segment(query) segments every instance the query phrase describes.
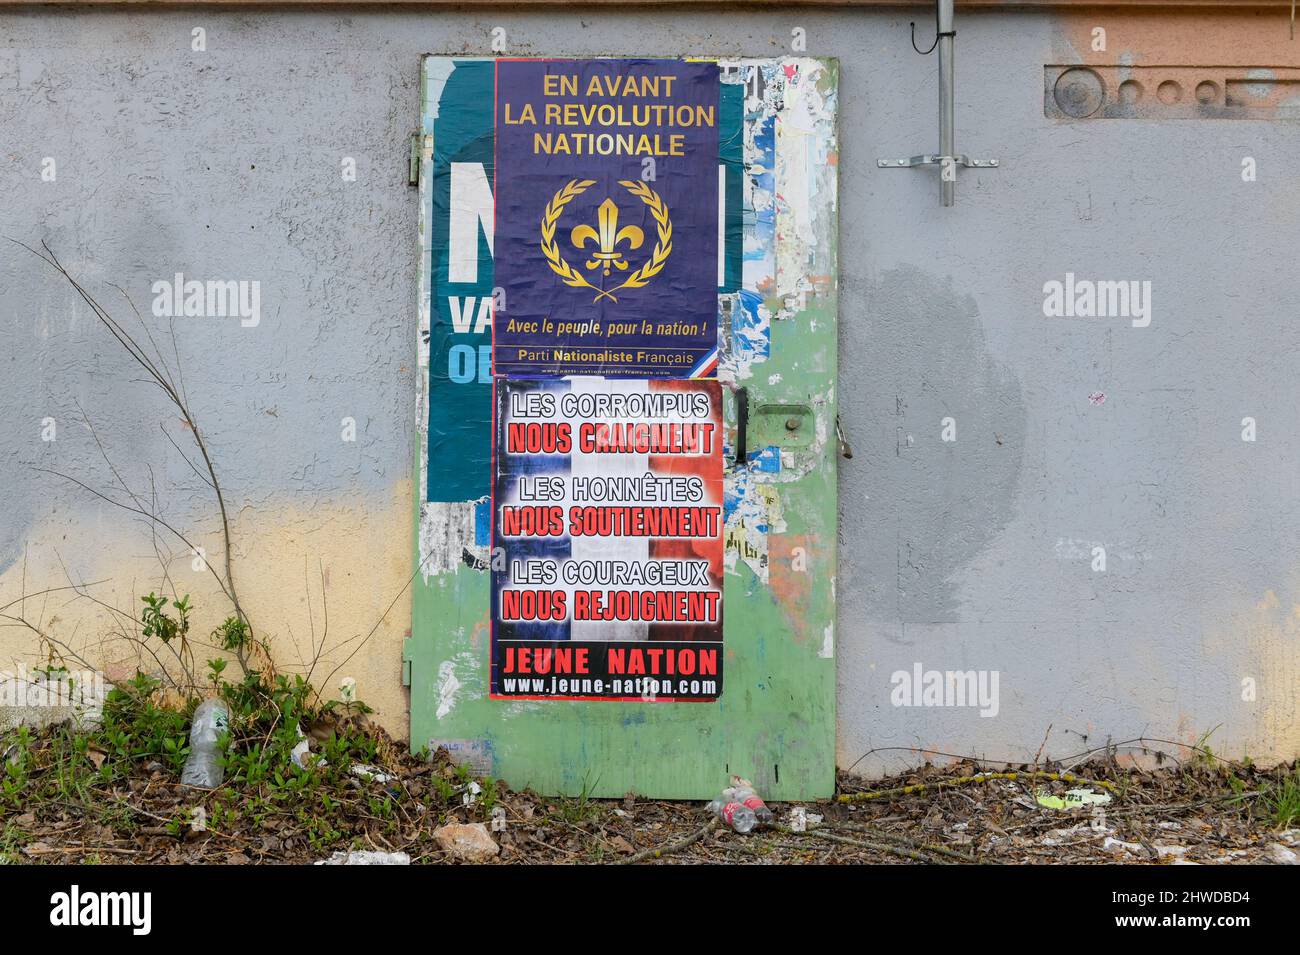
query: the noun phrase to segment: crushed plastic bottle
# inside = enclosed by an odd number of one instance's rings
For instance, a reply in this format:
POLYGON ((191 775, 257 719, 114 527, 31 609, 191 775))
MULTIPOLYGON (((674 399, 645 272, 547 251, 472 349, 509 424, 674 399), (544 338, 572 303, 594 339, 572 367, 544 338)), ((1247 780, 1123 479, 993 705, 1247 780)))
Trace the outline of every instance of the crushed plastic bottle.
POLYGON ((744 805, 754 813, 758 825, 763 826, 773 825, 776 816, 766 805, 748 780, 732 775, 731 780, 732 786, 723 792, 723 797, 731 799, 744 805))
POLYGON ((753 830, 758 823, 754 812, 743 804, 724 796, 716 799, 708 804, 708 810, 729 828, 738 833, 747 833, 753 830))
POLYGON ((190 752, 182 770, 181 781, 183 785, 211 788, 221 785, 224 778, 224 768, 221 763, 218 740, 228 730, 229 712, 225 704, 218 700, 209 699, 199 704, 194 713, 190 733, 190 752))
POLYGON ((309 737, 301 730, 301 725, 297 725, 295 729, 297 734, 297 742, 290 754, 292 763, 299 769, 306 769, 310 768, 307 758, 311 755, 309 737))

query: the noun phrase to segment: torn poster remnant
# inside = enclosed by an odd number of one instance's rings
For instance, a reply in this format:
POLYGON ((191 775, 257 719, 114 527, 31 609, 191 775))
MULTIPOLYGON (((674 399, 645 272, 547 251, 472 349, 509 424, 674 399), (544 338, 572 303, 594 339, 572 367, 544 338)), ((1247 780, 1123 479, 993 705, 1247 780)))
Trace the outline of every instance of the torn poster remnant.
POLYGON ((458 502, 425 502, 421 505, 418 538, 420 575, 426 582, 431 577, 455 571, 461 565, 477 570, 486 570, 488 563, 488 520, 490 516, 488 497, 476 501, 458 502))
POLYGON ((769 534, 785 532, 785 522, 778 488, 772 484, 758 482, 754 474, 747 468, 740 468, 726 476, 724 495, 724 562, 727 573, 737 573, 737 563, 745 563, 765 585, 769 580, 769 534))

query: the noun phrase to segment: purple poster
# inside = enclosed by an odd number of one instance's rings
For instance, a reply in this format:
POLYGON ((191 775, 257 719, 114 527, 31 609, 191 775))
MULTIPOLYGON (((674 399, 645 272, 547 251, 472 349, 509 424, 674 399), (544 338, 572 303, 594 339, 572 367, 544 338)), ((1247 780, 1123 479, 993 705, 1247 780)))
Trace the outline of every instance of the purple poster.
POLYGON ((710 375, 716 363, 719 256, 719 71, 716 63, 631 59, 602 60, 499 60, 496 84, 495 277, 497 299, 493 325, 494 373, 513 378, 549 378, 573 375, 643 378, 689 378, 710 375))

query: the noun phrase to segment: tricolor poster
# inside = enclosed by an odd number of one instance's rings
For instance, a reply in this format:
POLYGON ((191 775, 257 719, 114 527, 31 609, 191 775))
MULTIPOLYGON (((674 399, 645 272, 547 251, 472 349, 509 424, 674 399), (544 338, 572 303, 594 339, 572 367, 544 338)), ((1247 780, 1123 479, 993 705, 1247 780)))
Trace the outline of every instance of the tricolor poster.
POLYGON ((573 378, 555 381, 498 379, 494 550, 500 557, 493 569, 493 695, 508 697, 708 700, 719 696, 722 674, 722 423, 718 382, 573 378))

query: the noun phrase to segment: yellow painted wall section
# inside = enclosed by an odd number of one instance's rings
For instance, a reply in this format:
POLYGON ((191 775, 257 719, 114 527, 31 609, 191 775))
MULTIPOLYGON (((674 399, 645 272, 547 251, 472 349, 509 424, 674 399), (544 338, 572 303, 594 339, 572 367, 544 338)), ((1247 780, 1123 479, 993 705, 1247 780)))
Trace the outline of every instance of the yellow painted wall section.
MULTIPOLYGON (((356 697, 374 709, 373 717, 393 736, 405 739, 408 729, 406 692, 401 683, 402 642, 410 627, 411 484, 402 479, 382 499, 372 495, 313 500, 308 506, 287 497, 232 514, 234 573, 240 600, 257 633, 268 640, 279 672, 309 674, 324 698, 338 698, 340 681, 349 676, 356 681, 356 697)), ((142 595, 163 588, 163 563, 154 553, 149 530, 140 518, 106 504, 88 503, 84 508, 44 519, 31 528, 26 561, 19 560, 0 577, 0 606, 9 604, 0 638, 0 669, 46 663, 52 650, 74 671, 83 665, 77 657, 104 671, 109 681, 128 679, 138 669, 156 675, 160 664, 129 634, 126 617, 139 621, 142 595), (15 617, 28 621, 52 638, 47 644, 15 617), (82 587, 82 595, 69 587, 70 581, 82 587)), ((178 594, 189 594, 195 608, 191 628, 200 675, 206 674, 206 660, 219 654, 209 648, 208 634, 231 612, 208 570, 193 570, 191 553, 173 546, 166 565, 178 594)), ((223 556, 214 518, 203 533, 190 537, 219 567, 223 556)), ((172 657, 155 642, 160 657, 175 672, 172 657)))

